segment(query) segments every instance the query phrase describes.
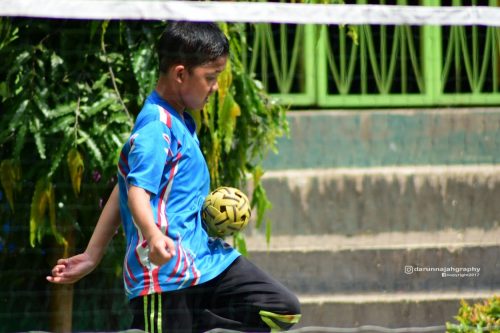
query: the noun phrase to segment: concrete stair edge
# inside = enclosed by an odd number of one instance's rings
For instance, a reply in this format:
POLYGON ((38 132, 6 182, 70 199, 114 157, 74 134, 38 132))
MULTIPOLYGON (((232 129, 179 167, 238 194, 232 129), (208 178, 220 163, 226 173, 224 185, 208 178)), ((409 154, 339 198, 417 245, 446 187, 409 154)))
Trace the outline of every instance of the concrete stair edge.
POLYGON ((307 235, 272 235, 269 245, 264 234, 250 226, 245 232, 246 245, 249 252, 297 251, 330 251, 384 249, 396 249, 409 250, 417 248, 454 248, 480 246, 500 246, 500 226, 487 230, 479 228, 451 229, 425 232, 414 231, 402 232, 384 232, 373 234, 361 234, 350 236, 331 234, 307 235))
POLYGON ((310 327, 316 327, 315 332, 322 332, 321 327, 325 328, 357 328, 364 327, 363 332, 383 332, 389 330, 379 330, 383 328, 408 328, 408 331, 398 329, 398 332, 421 332, 424 327, 426 332, 443 332, 446 322, 456 323, 454 318, 458 313, 461 300, 465 300, 470 304, 489 298, 500 291, 477 290, 458 293, 424 293, 380 294, 334 295, 299 295, 302 307, 302 319, 295 328, 310 327))
POLYGON ((500 295, 500 288, 490 290, 484 289, 464 290, 459 292, 453 291, 425 292, 421 291, 415 292, 401 292, 397 293, 379 292, 349 293, 336 293, 328 294, 324 293, 318 294, 296 294, 302 304, 338 303, 352 303, 356 304, 363 303, 375 303, 384 302, 388 303, 399 302, 420 302, 432 300, 436 301, 443 300, 459 300, 472 301, 489 298, 495 295, 500 295))

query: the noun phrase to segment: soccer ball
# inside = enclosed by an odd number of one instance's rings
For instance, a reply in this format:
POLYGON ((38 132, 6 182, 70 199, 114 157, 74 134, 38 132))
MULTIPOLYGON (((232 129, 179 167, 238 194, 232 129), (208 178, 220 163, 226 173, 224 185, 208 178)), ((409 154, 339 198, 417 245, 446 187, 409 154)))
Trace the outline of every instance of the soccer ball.
POLYGON ((202 210, 202 217, 209 230, 209 233, 214 234, 219 237, 223 237, 231 235, 244 229, 248 224, 251 214, 251 210, 249 201, 246 195, 238 189, 230 187, 219 187, 208 195, 205 200, 202 210))

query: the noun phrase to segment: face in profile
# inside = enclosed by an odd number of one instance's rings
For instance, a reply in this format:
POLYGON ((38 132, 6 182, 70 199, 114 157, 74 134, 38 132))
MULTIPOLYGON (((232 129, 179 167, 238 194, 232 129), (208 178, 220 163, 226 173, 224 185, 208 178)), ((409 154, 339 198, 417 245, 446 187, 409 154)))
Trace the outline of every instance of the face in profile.
POLYGON ((186 108, 194 110, 201 110, 208 101, 208 99, 218 88, 217 79, 219 75, 225 68, 227 61, 227 56, 222 56, 213 61, 191 68, 190 70, 184 69, 182 77, 181 90, 180 88, 181 100, 186 108))

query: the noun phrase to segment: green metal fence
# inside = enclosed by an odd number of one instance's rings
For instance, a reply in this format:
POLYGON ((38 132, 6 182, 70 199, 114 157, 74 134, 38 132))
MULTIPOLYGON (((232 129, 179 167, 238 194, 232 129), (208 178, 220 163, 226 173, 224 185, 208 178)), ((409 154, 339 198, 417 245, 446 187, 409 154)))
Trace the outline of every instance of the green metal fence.
POLYGON ((314 25, 263 24, 248 25, 246 30, 249 42, 247 55, 244 59, 249 71, 255 73, 257 77, 263 84, 267 91, 272 93, 283 103, 297 105, 312 105, 316 103, 316 72, 314 54, 315 44, 314 25))
MULTIPOLYGON (((278 98, 281 103, 296 106, 313 106, 325 108, 452 106, 491 105, 500 104, 500 28, 480 26, 387 26, 365 25, 356 26, 259 24, 248 29, 249 51, 247 57, 247 67, 255 73, 269 93, 278 98)), ((469 1, 453 0, 449 1, 427 0, 417 1, 405 0, 381 1, 377 4, 443 6, 499 6, 500 0, 469 1)), ((360 0, 350 3, 365 4, 375 4, 364 0, 360 0)))

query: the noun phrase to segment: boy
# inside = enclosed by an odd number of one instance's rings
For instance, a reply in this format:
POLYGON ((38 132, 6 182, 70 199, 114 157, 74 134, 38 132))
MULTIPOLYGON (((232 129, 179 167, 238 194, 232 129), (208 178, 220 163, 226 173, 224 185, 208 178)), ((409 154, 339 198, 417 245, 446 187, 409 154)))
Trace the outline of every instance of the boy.
POLYGON ((118 165, 119 180, 102 213, 85 252, 67 259, 60 259, 47 279, 54 283, 73 283, 92 271, 100 261, 107 245, 122 221, 127 241, 123 273, 125 287, 134 316, 131 328, 154 332, 200 332, 215 328, 221 328, 245 331, 266 331, 289 328, 300 319, 300 306, 296 297, 282 285, 255 266, 220 239, 209 238, 201 220, 200 209, 209 190, 209 175, 206 163, 200 150, 193 120, 185 110, 189 109, 198 110, 204 106, 210 95, 217 90, 217 77, 225 68, 229 52, 228 40, 215 23, 171 22, 160 38, 158 49, 160 74, 156 88, 147 99, 137 119, 130 138, 123 147, 118 165))

